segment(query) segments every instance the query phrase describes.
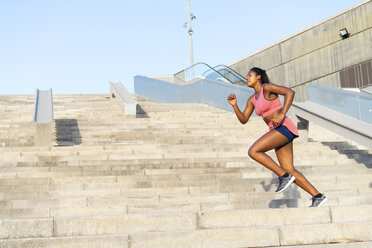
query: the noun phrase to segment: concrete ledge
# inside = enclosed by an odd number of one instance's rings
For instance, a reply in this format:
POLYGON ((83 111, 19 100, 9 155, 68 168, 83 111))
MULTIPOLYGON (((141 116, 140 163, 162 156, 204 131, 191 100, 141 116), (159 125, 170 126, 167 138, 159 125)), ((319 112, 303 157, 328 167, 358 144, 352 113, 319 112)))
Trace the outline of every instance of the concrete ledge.
POLYGON ((124 114, 130 116, 136 115, 137 102, 134 98, 126 89, 120 82, 116 83, 111 83, 110 81, 110 87, 111 97, 115 97, 121 102, 124 107, 125 111, 124 114))

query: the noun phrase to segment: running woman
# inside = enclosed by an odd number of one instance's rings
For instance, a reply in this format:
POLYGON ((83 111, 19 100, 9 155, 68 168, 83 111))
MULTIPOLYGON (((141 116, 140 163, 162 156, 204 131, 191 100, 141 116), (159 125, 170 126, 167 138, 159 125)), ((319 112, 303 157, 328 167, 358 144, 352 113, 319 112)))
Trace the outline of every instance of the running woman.
POLYGON ((276 193, 283 192, 293 181, 312 196, 312 203, 310 207, 317 207, 328 201, 324 194, 319 193, 317 189, 298 171, 294 168, 293 161, 293 140, 299 136, 295 125, 290 118, 286 116, 294 98, 295 92, 287 87, 279 86, 271 83, 264 69, 253 67, 249 72, 246 80, 248 87, 254 88, 255 92, 248 100, 243 114, 237 106, 237 99, 235 94, 230 94, 227 99, 233 107, 239 121, 243 124, 247 123, 254 109, 257 115, 261 116, 269 128, 269 131, 256 141, 250 148, 248 152, 249 156, 256 161, 269 169, 279 176, 279 184, 276 193), (280 166, 270 157, 265 152, 274 149, 280 166), (284 103, 282 107, 278 95, 284 95, 284 103))

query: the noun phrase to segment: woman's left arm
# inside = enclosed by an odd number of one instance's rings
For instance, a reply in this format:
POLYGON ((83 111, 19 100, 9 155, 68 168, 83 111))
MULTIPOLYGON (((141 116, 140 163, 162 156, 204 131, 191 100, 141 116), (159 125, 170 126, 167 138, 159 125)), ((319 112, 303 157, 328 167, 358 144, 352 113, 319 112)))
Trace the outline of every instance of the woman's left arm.
POLYGON ((284 96, 284 101, 282 109, 276 119, 280 119, 279 122, 279 123, 274 123, 274 120, 273 122, 274 126, 276 124, 279 124, 281 121, 287 113, 293 101, 295 93, 292 89, 283 86, 279 86, 271 83, 266 85, 265 86, 265 90, 275 94, 282 95, 284 96))

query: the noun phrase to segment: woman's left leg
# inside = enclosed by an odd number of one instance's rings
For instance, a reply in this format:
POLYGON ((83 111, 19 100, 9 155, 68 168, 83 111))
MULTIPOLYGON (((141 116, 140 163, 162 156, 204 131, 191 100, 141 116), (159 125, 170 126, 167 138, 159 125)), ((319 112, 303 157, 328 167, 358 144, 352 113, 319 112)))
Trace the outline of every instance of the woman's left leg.
POLYGON ((249 156, 259 163, 263 165, 279 176, 282 176, 287 172, 277 164, 271 157, 266 154, 266 152, 273 149, 277 147, 283 146, 284 144, 288 143, 288 139, 276 130, 271 130, 265 134, 254 143, 250 148, 248 152, 249 156))
POLYGON ((295 169, 293 163, 293 142, 289 142, 289 143, 277 149, 276 150, 276 154, 280 165, 285 171, 289 173, 295 177, 295 183, 311 195, 314 196, 319 194, 319 193, 316 189, 305 177, 305 176, 295 169))

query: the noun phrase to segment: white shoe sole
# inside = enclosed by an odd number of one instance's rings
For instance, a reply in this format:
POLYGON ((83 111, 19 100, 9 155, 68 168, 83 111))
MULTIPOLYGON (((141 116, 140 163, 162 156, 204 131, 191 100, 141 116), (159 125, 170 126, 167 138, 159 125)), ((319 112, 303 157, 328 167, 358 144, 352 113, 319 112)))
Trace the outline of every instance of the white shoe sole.
POLYGON ((320 202, 320 204, 316 207, 319 207, 325 203, 325 201, 326 203, 328 199, 326 197, 324 200, 320 202))
POLYGON ((275 193, 277 193, 277 194, 282 192, 290 186, 295 179, 295 178, 293 175, 291 179, 289 182, 290 183, 286 183, 288 184, 281 190, 275 193))

